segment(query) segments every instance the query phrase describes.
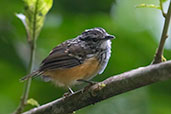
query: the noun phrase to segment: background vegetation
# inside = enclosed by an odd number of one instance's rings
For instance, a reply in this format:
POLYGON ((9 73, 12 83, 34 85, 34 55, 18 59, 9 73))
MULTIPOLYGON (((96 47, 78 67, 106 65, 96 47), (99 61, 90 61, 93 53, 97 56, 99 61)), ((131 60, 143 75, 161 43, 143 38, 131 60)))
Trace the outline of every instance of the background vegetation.
MULTIPOLYGON (((112 56, 106 69, 103 74, 94 78, 95 81, 101 81, 112 75, 120 73, 139 67, 149 65, 153 59, 156 48, 157 48, 163 24, 163 18, 160 10, 147 8, 136 8, 135 5, 142 3, 150 3, 158 5, 160 1, 156 0, 132 0, 126 1, 116 0, 76 0, 72 1, 68 0, 55 0, 51 10, 48 14, 43 28, 37 41, 36 60, 35 69, 37 68, 43 58, 47 56, 50 50, 58 44, 64 41, 75 37, 86 29, 96 27, 103 27, 111 34, 115 35, 116 39, 112 41, 112 56)), ((24 84, 19 82, 19 79, 26 74, 26 70, 28 66, 29 54, 28 46, 26 42, 25 30, 20 20, 16 18, 15 13, 21 12, 23 9, 23 2, 18 0, 6 1, 0 1, 0 6, 2 10, 0 10, 0 91, 0 114, 7 114, 13 112, 16 108, 19 102, 22 92, 24 84)), ((166 81, 138 89, 106 100, 95 105, 89 106, 76 112, 78 114, 132 114, 171 114, 171 81, 166 81)), ((32 81, 30 93, 30 98, 36 99, 40 104, 44 104, 62 96, 66 89, 56 87, 52 84, 43 82, 39 79, 37 79, 32 81)), ((164 54, 167 59, 171 59, 171 37, 167 41, 166 49, 164 54)), ((163 6, 167 9, 167 2, 163 6)), ((73 88, 76 90, 83 86, 73 88)), ((27 109, 32 108, 32 106, 27 106, 27 109)))

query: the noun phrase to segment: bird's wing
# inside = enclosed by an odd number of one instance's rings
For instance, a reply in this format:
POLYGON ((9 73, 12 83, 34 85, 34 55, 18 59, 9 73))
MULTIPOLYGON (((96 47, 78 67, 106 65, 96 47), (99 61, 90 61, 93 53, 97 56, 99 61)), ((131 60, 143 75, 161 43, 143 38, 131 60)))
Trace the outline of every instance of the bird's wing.
POLYGON ((54 69, 58 69, 69 68, 82 64, 82 60, 77 56, 83 55, 85 53, 82 53, 81 46, 77 44, 74 44, 68 45, 68 43, 64 43, 60 45, 59 45, 52 50, 47 58, 45 58, 42 62, 39 70, 42 71, 54 69))

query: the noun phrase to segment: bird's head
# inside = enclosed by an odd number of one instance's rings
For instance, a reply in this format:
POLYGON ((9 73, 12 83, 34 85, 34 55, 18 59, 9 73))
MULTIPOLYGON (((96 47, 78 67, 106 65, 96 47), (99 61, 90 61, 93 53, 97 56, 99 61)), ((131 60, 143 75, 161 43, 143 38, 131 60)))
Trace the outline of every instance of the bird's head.
POLYGON ((80 36, 79 35, 80 40, 87 42, 88 44, 92 44, 98 46, 100 45, 101 48, 106 48, 106 44, 110 44, 110 40, 115 38, 114 36, 109 34, 102 28, 98 27, 99 28, 94 28, 85 30, 80 36))

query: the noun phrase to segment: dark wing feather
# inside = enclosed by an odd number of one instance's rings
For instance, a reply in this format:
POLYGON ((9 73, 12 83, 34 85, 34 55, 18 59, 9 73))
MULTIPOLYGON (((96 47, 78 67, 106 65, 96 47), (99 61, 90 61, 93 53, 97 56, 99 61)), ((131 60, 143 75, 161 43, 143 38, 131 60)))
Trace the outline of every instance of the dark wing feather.
MULTIPOLYGON (((66 51, 69 49, 71 50, 72 52, 72 48, 71 49, 70 49, 70 47, 71 47, 73 47, 72 44, 69 48, 68 43, 67 45, 67 43, 64 43, 54 48, 50 53, 48 57, 43 60, 40 67, 40 71, 50 70, 51 69, 55 69, 70 68, 81 64, 81 60, 75 57, 76 56, 71 56, 69 53, 69 51, 66 51)), ((74 47, 74 52, 77 53, 77 50, 79 53, 80 49, 79 45, 75 46, 74 47)))

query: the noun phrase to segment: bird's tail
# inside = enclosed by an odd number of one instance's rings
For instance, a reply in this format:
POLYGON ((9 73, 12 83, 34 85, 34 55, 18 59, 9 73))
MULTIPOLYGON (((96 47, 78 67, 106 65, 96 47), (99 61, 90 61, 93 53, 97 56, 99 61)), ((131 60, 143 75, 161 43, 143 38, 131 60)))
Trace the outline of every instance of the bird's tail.
POLYGON ((20 81, 24 81, 29 79, 30 78, 39 76, 43 73, 39 71, 35 71, 21 78, 20 81))

